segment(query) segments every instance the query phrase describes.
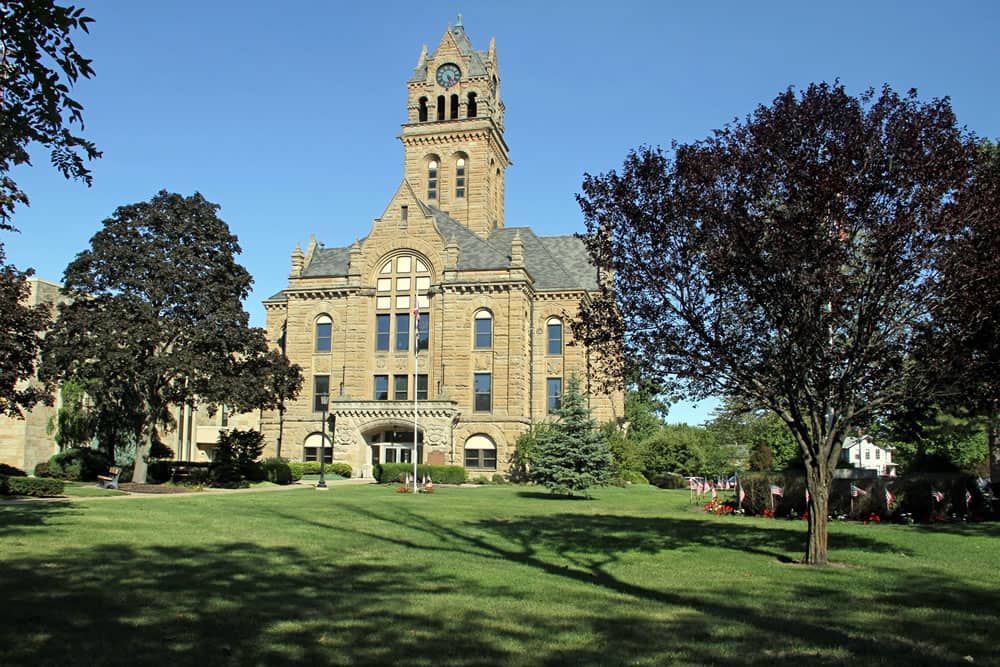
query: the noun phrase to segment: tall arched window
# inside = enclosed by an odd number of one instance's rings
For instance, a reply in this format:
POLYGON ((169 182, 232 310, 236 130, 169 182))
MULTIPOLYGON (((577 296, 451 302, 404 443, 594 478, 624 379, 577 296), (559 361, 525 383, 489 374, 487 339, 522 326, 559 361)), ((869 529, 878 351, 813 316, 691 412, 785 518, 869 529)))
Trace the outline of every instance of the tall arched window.
POLYGON ((420 97, 419 102, 418 119, 420 122, 424 122, 428 120, 428 97, 420 97))
POLYGON ((478 116, 477 109, 477 94, 474 92, 469 92, 467 98, 467 117, 472 118, 478 116))
POLYGON ((441 95, 437 97, 437 120, 441 121, 445 119, 445 96, 441 95))
POLYGON ((488 349, 492 348, 493 321, 492 314, 487 310, 478 310, 474 316, 474 347, 477 349, 488 349))
POLYGON ((315 326, 315 352, 328 352, 331 350, 332 336, 332 319, 327 315, 321 315, 316 319, 315 326))
POLYGON ((456 94, 452 94, 450 97, 450 119, 457 119, 459 115, 459 96, 456 94))
POLYGON ((466 162, 464 158, 458 158, 456 161, 455 176, 455 198, 464 198, 466 191, 466 162))
POLYGON ((431 278, 427 264, 418 256, 406 254, 390 258, 383 263, 376 278, 376 351, 393 351, 402 352, 412 350, 411 341, 415 341, 418 350, 429 349, 429 293, 431 278), (412 319, 415 313, 419 313, 419 321, 415 328, 412 319))
POLYGON ((547 319, 546 334, 546 354, 551 355, 558 355, 562 354, 563 343, 562 336, 562 322, 559 318, 554 317, 547 319))
POLYGON ((437 200, 438 182, 438 164, 436 160, 431 160, 428 164, 427 195, 428 200, 437 200))

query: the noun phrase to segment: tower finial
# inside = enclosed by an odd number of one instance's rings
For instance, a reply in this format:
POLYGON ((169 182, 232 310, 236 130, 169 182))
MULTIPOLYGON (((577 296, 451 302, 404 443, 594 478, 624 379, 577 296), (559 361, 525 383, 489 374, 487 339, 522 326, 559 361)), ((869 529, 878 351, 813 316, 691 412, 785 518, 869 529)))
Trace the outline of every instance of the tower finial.
POLYGON ((464 27, 462 21, 462 14, 458 12, 457 19, 455 26, 456 28, 460 28, 464 27))

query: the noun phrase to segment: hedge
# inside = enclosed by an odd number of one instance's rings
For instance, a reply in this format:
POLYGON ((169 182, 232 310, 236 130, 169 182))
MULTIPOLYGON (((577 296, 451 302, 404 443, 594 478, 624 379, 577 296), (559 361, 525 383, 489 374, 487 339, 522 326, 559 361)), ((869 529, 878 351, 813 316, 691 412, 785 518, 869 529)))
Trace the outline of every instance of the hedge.
POLYGON ((15 496, 50 497, 62 496, 64 487, 64 483, 61 479, 12 476, 13 477, 0 476, 0 494, 15 496))
POLYGON ((208 480, 208 471, 211 466, 211 462, 205 461, 189 461, 155 460, 149 463, 147 469, 147 482, 155 484, 170 482, 192 484, 205 484, 208 480))
POLYGON ((0 476, 11 477, 26 477, 28 473, 18 468, 6 464, 0 463, 0 476))
MULTIPOLYGON (((466 482, 466 471, 464 467, 443 465, 417 464, 417 478, 428 476, 436 483, 451 484, 460 484, 466 482)), ((405 480, 407 474, 413 475, 413 463, 385 463, 374 465, 374 473, 376 480, 382 483, 399 483, 405 480)))
POLYGON ((292 472, 288 462, 280 458, 270 458, 263 461, 262 468, 268 481, 275 484, 286 485, 292 483, 292 472))
POLYGON ((53 455, 49 460, 49 473, 52 477, 74 481, 96 481, 98 474, 105 474, 113 463, 104 452, 86 447, 72 447, 53 455))
MULTIPOLYGON (((961 474, 938 474, 924 473, 895 478, 882 477, 875 479, 834 479, 829 504, 829 515, 835 518, 866 519, 873 513, 885 519, 922 522, 946 520, 954 516, 980 520, 989 516, 991 509, 989 502, 972 476, 961 474), (860 488, 861 494, 851 499, 851 485, 860 488), (944 494, 943 500, 939 502, 931 498, 934 491, 944 494), (887 504, 886 492, 887 488, 893 497, 892 504, 887 504), (971 499, 966 506, 966 491, 971 499)), ((775 516, 800 516, 806 512, 805 489, 805 477, 803 473, 786 472, 782 473, 743 473, 739 478, 746 495, 741 507, 749 514, 757 514, 771 509, 771 485, 781 487, 784 496, 773 496, 775 516)))

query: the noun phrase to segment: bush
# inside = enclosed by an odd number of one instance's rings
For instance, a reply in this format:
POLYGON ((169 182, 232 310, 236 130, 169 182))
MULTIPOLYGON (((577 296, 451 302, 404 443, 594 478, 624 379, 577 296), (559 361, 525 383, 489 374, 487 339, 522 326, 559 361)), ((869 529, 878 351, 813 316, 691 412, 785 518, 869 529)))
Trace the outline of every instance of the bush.
MULTIPOLYGON (((613 478, 612 483, 618 486, 624 486, 640 484, 645 485, 650 483, 646 478, 646 477, 639 472, 631 470, 622 470, 613 478)), ((678 476, 669 476, 672 478, 678 476)))
POLYGON ((303 462, 291 461, 288 464, 291 475, 291 481, 296 482, 301 480, 304 474, 304 469, 305 465, 303 462))
POLYGON ((211 484, 218 487, 233 488, 245 486, 245 481, 263 481, 266 477, 257 461, 264 448, 263 436, 259 431, 235 429, 227 433, 220 431, 214 458, 211 465, 211 484))
POLYGON ((678 489, 687 487, 687 483, 684 477, 679 474, 666 472, 668 473, 660 473, 650 476, 646 483, 654 485, 662 489, 678 489))
POLYGON ((492 477, 492 484, 505 484, 506 480, 504 476, 496 472, 492 477))
POLYGON ((0 476, 13 477, 26 477, 27 473, 20 469, 6 464, 0 463, 0 476))
POLYGON ((49 461, 44 461, 39 463, 35 465, 34 473, 35 477, 51 477, 50 465, 49 461))
MULTIPOLYGON (((460 484, 466 482, 466 470, 460 466, 418 464, 417 469, 418 479, 428 475, 436 484, 460 484)), ((399 483, 404 480, 407 474, 413 474, 413 463, 386 463, 374 465, 374 473, 376 480, 382 483, 399 483)))
POLYGON ((266 476, 267 481, 281 485, 286 485, 292 483, 292 472, 288 462, 280 458, 269 458, 263 462, 262 468, 266 476))
POLYGON ((52 477, 74 481, 95 481, 98 474, 105 474, 112 464, 107 455, 100 450, 88 448, 78 448, 74 447, 56 454, 49 459, 49 470, 52 477))
POLYGON ((353 471, 351 466, 347 463, 337 462, 330 465, 328 469, 338 476, 345 478, 351 478, 353 471))
POLYGON ((63 494, 64 483, 60 479, 15 476, 7 477, 0 477, 0 495, 42 497, 55 497, 63 494))

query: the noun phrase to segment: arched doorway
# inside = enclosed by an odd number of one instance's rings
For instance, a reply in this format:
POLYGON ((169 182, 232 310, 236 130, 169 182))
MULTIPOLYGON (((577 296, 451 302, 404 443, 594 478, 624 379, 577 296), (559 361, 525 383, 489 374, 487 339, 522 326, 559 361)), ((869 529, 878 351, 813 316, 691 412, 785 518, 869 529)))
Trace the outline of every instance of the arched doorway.
MULTIPOLYGON (((413 463, 413 455, 414 435, 412 425, 408 427, 401 426, 382 428, 365 433, 365 438, 369 446, 370 454, 370 463, 374 465, 385 463, 413 463)), ((422 430, 418 430, 417 437, 417 463, 423 462, 423 444, 424 434, 422 430)))

